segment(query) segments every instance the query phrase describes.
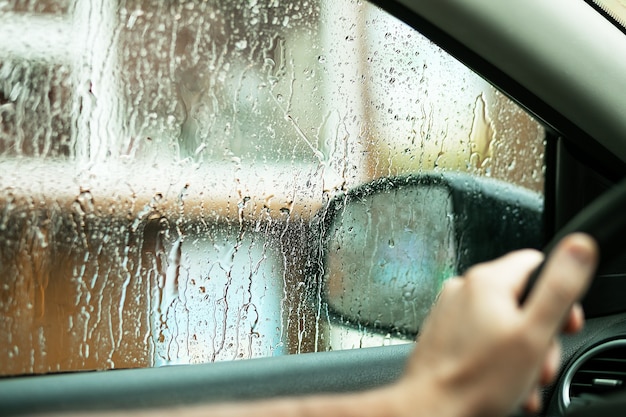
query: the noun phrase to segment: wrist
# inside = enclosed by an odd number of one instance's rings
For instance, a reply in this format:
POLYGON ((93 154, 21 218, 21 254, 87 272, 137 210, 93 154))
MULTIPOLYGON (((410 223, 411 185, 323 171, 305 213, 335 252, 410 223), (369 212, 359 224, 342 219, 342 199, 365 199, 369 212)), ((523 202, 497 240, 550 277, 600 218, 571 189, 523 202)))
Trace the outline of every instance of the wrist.
POLYGON ((392 400, 395 414, 400 417, 471 417, 477 414, 473 412, 473 408, 469 401, 464 401, 460 395, 456 395, 452 390, 437 381, 433 378, 415 376, 408 378, 402 378, 394 387, 392 400))

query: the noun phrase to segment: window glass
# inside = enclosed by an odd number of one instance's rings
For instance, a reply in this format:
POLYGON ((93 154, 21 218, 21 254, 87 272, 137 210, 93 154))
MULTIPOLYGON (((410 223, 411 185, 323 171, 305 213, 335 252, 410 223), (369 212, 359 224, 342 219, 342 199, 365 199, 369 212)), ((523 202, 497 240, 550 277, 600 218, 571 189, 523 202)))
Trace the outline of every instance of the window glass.
MULTIPOLYGON (((425 38, 372 5, 358 1, 305 0, 185 1, 116 0, 99 4, 86 0, 0 1, 0 367, 0 375, 9 375, 197 363, 406 342, 412 335, 382 333, 365 325, 337 321, 308 269, 322 261, 310 247, 324 244, 316 222, 336 196, 380 177, 458 172, 500 180, 541 196, 544 178, 544 129, 528 114, 425 38)), ((448 201, 443 196, 423 202, 448 201)))

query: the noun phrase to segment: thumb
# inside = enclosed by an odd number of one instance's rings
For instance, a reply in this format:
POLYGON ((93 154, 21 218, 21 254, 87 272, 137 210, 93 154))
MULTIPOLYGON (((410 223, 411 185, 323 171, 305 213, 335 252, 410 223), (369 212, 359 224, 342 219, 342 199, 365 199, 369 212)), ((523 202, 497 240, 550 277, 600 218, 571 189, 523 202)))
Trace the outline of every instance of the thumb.
POLYGON ((597 264, 598 250, 595 242, 589 235, 578 233, 565 237, 550 254, 545 267, 526 304, 525 309, 530 325, 534 326, 535 330, 543 332, 546 338, 551 338, 559 331, 573 304, 583 296, 589 286, 597 264))

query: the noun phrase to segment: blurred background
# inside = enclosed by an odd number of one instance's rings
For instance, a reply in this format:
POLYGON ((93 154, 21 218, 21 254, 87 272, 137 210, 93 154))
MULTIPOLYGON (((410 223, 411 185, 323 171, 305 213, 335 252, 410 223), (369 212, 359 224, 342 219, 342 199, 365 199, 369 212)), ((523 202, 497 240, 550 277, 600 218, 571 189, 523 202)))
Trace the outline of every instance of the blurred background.
POLYGON ((538 193, 543 193, 545 133, 540 124, 479 77, 409 27, 364 1, 297 0, 195 1, 119 0, 99 3, 86 0, 0 0, 0 375, 11 375, 199 363, 408 342, 411 338, 398 332, 384 334, 334 321, 317 287, 305 274, 307 264, 321 261, 310 254, 311 220, 337 194, 379 177, 402 174, 458 171, 502 180, 538 193))

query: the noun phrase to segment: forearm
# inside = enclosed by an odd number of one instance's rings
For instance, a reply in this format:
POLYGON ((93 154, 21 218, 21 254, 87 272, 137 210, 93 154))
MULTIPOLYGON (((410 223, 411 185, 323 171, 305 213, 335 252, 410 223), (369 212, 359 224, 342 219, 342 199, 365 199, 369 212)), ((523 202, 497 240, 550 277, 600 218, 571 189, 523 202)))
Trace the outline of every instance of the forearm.
POLYGON ((73 417, 119 417, 123 416, 140 417, 163 417, 167 416, 188 417, 210 416, 215 417, 266 417, 294 417, 298 416, 305 417, 398 417, 400 414, 398 397, 400 393, 397 384, 382 388, 363 392, 347 394, 330 394, 301 397, 289 397, 258 401, 225 403, 145 410, 97 413, 87 412, 74 414, 73 417))

